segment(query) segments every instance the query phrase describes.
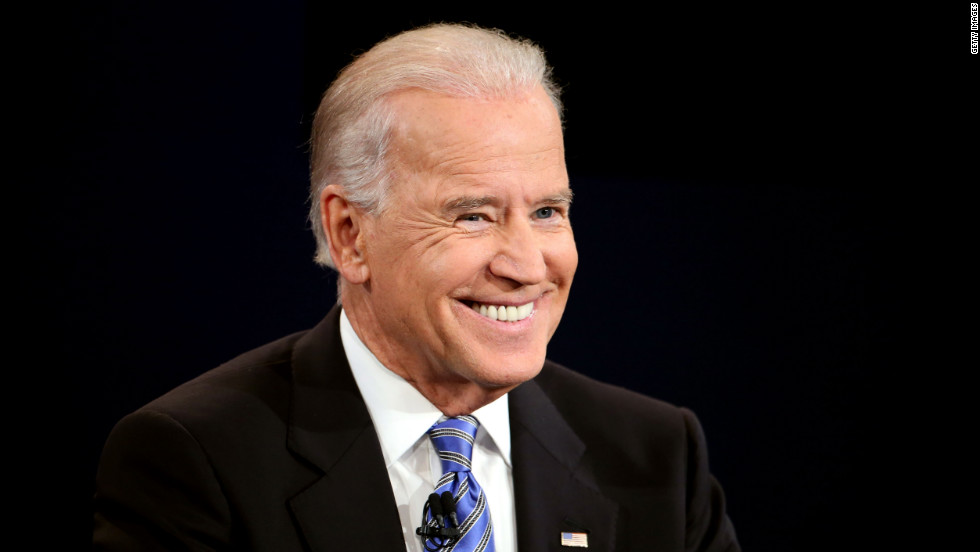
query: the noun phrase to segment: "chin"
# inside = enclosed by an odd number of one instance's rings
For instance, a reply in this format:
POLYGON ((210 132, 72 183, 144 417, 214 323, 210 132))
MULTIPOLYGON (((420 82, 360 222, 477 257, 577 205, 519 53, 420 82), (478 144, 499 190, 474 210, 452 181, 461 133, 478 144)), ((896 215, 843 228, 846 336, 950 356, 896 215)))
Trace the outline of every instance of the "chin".
POLYGON ((495 389, 504 388, 512 388, 532 379, 538 375, 543 367, 545 356, 542 352, 541 354, 526 355, 513 359, 505 364, 498 364, 478 367, 473 373, 470 379, 482 387, 495 389))

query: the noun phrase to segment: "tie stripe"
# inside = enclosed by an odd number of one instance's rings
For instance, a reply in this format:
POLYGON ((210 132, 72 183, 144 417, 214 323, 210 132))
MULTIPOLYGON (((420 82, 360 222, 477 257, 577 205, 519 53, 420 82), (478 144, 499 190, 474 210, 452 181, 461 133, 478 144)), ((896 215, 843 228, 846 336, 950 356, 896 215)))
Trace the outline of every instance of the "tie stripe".
POLYGON ((444 546, 443 550, 450 552, 494 552, 493 530, 485 494, 471 472, 472 453, 476 432, 479 426, 477 419, 471 416, 462 416, 448 419, 430 428, 429 435, 440 459, 444 474, 436 484, 435 493, 440 495, 447 490, 451 493, 456 503, 457 516, 460 520, 460 536, 454 541, 449 543, 433 541, 429 545, 423 540, 423 547, 430 548, 444 546))
POLYGON ((492 524, 487 524, 487 525, 479 543, 478 542, 477 550, 482 552, 486 550, 492 538, 493 534, 492 528, 492 524))
POLYGON ((448 451, 440 451, 439 454, 440 459, 445 462, 453 462, 463 467, 463 470, 453 470, 456 471, 471 470, 471 464, 468 458, 459 453, 448 451))
POLYGON ((431 438, 448 437, 454 437, 466 440, 471 446, 474 444, 474 439, 472 435, 462 430, 454 428, 444 428, 440 429, 433 429, 429 434, 431 438))
MULTIPOLYGON (((444 486, 448 483, 455 479, 456 474, 451 472, 450 473, 446 473, 442 476, 441 476, 439 480, 436 484, 436 488, 440 488, 444 486)), ((454 498, 458 501, 458 497, 454 498)))
POLYGON ((469 489, 469 478, 463 480, 460 484, 458 489, 454 494, 454 501, 457 503, 468 493, 469 489))
MULTIPOLYGON (((460 530, 464 535, 470 531, 470 530, 484 512, 486 506, 485 495, 481 494, 478 499, 476 505, 473 509, 466 517, 460 526, 460 530)), ((462 541, 462 535, 460 539, 462 541)))

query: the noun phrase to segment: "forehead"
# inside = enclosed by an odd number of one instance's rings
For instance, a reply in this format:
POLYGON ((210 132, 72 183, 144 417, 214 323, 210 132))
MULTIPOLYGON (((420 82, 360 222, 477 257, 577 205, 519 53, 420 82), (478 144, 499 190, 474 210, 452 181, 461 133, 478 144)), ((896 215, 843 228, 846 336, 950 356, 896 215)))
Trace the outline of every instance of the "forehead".
POLYGON ((477 177, 482 174, 519 172, 564 171, 564 150, 561 123, 556 109, 543 89, 537 86, 533 91, 502 99, 460 98, 419 90, 407 90, 394 95, 389 100, 396 117, 390 148, 391 157, 401 168, 413 172, 462 177, 477 177))

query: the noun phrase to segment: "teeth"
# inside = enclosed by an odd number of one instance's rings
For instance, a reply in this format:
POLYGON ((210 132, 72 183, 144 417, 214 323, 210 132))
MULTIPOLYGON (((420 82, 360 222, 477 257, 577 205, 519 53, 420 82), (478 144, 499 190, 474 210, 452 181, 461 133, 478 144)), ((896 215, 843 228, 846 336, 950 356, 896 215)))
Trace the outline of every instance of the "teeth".
POLYGON ((473 310, 490 319, 510 322, 514 322, 525 319, 532 314, 534 307, 533 301, 526 304, 518 306, 501 306, 487 305, 474 302, 471 306, 473 310))

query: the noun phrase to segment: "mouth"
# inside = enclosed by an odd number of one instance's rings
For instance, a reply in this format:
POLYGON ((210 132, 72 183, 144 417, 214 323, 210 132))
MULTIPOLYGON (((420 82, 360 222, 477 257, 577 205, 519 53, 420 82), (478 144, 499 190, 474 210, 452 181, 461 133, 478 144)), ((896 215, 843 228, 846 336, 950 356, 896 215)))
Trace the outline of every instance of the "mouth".
POLYGON ((483 316, 492 320, 507 322, 516 322, 528 318, 534 311, 534 301, 519 306, 509 305, 495 305, 480 303, 475 301, 467 302, 472 310, 483 316))

